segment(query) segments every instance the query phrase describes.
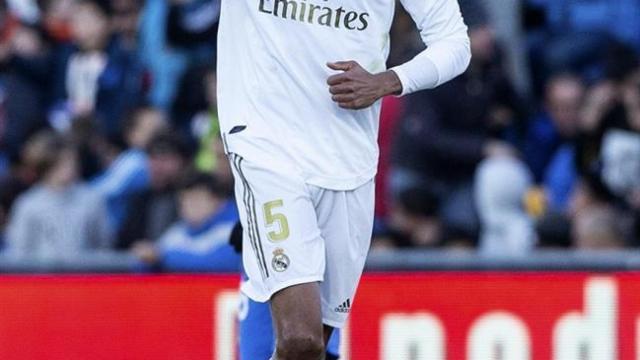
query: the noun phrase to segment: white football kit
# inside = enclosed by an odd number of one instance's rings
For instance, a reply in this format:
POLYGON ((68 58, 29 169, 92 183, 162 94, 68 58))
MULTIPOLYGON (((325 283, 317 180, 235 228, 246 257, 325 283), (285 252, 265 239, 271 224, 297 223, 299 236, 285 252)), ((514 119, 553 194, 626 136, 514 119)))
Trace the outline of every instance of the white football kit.
MULTIPOLYGON (((241 290, 256 301, 267 302, 275 292, 296 284, 321 282, 323 322, 330 326, 341 327, 346 320, 364 265, 370 242, 374 210, 374 181, 378 160, 377 140, 380 103, 359 111, 341 109, 331 98, 327 78, 337 73, 326 66, 328 62, 355 60, 371 73, 383 72, 389 51, 389 33, 395 10, 395 0, 222 0, 218 45, 218 108, 225 149, 232 163, 236 185, 236 198, 244 231, 244 265, 249 278, 241 290)), ((392 69, 399 77, 405 94, 437 86, 462 73, 469 64, 469 41, 457 0, 400 0, 415 21, 428 48, 409 62, 392 69)))

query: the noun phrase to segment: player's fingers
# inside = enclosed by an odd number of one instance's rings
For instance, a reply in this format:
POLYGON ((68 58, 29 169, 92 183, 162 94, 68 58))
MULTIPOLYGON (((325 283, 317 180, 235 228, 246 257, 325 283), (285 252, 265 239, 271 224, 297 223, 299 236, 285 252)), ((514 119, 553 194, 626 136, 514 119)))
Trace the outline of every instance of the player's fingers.
POLYGON ((338 71, 347 71, 353 68, 356 63, 353 61, 340 61, 336 62, 331 62, 327 63, 327 65, 330 69, 338 71))
POLYGON ((358 108, 355 103, 354 101, 350 101, 346 102, 342 102, 338 103, 339 107, 344 109, 351 110, 357 110, 358 108))
POLYGON ((340 73, 342 74, 338 74, 330 76, 327 80, 327 84, 331 86, 337 85, 342 83, 348 80, 348 75, 345 73, 340 73))
POLYGON ((351 85, 347 85, 343 83, 344 84, 335 85, 330 87, 330 93, 334 95, 341 94, 346 94, 354 92, 354 90, 352 86, 351 85))
POLYGON ((353 94, 339 94, 337 95, 333 95, 332 98, 333 101, 339 103, 346 103, 354 101, 355 97, 353 94))

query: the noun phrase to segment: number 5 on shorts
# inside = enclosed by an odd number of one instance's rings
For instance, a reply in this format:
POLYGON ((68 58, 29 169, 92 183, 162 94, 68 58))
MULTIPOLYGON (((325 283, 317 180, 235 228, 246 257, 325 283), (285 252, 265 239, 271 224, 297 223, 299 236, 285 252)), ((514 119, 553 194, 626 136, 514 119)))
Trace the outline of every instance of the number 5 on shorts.
POLYGON ((273 242, 277 242, 286 240, 290 234, 289 227, 287 219, 285 215, 281 213, 274 212, 274 209, 278 208, 283 207, 283 200, 275 200, 264 204, 264 210, 266 225, 267 227, 271 227, 277 222, 279 226, 279 232, 274 231, 268 232, 269 239, 273 242))

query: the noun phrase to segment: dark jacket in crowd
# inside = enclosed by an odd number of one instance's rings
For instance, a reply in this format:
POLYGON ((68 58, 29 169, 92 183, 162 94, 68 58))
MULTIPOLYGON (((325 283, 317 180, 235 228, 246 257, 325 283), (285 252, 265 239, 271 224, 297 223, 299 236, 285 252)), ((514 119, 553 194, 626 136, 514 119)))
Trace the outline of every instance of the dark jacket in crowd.
POLYGON ((178 220, 177 199, 174 191, 169 190, 161 191, 148 190, 139 193, 133 196, 129 203, 129 209, 136 209, 136 211, 130 211, 125 219, 122 227, 118 235, 116 247, 120 249, 129 249, 133 243, 143 240, 150 241, 155 241, 174 223, 178 220))
POLYGON ((470 68, 465 74, 436 89, 413 94, 408 99, 406 114, 400 126, 395 143, 393 162, 396 167, 404 168, 418 172, 432 178, 444 181, 455 181, 467 179, 473 175, 476 166, 484 156, 483 150, 488 141, 493 137, 503 137, 504 128, 491 123, 490 114, 498 107, 509 108, 515 115, 519 110, 518 98, 500 68, 479 70, 470 68))
POLYGON ((14 56, 2 65, 2 75, 1 79, 3 91, 4 103, 3 114, 6 120, 4 133, 0 143, 11 159, 16 160, 23 145, 27 138, 46 124, 46 111, 49 99, 48 87, 50 83, 51 59, 47 52, 37 56, 31 57, 14 56))

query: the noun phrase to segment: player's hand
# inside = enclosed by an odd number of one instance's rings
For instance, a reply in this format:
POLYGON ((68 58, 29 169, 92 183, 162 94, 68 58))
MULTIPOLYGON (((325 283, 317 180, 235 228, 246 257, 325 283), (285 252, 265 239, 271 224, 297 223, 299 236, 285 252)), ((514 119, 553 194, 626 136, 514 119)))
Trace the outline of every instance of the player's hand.
POLYGON ((327 82, 330 87, 329 91, 332 95, 332 100, 338 104, 341 108, 354 110, 358 110, 367 108, 383 97, 388 95, 401 93, 402 89, 402 85, 397 75, 392 70, 377 74, 371 74, 355 61, 345 61, 343 62, 336 62, 327 64, 330 69, 343 72, 328 78, 327 82))

